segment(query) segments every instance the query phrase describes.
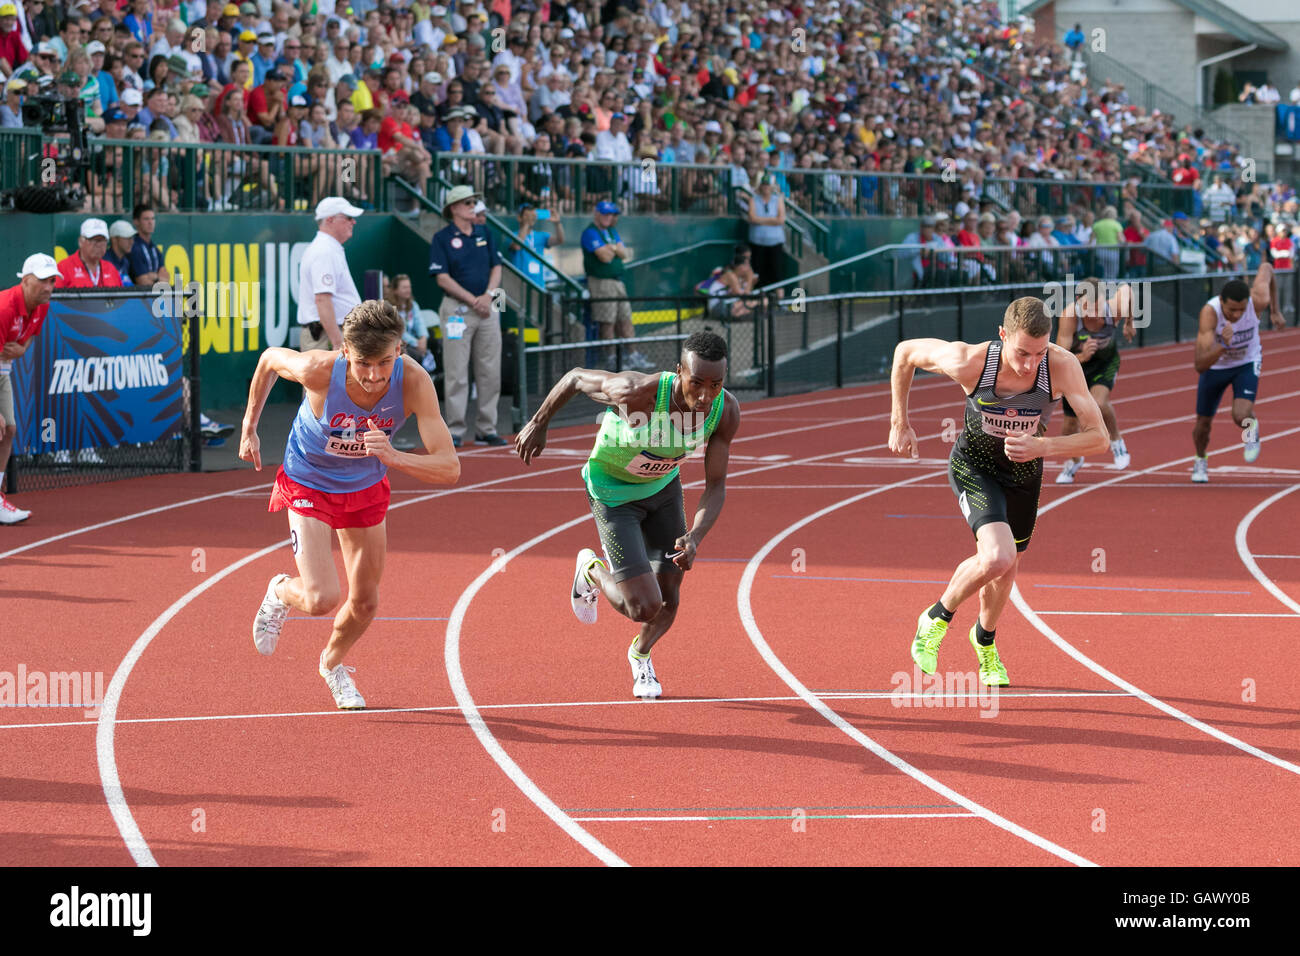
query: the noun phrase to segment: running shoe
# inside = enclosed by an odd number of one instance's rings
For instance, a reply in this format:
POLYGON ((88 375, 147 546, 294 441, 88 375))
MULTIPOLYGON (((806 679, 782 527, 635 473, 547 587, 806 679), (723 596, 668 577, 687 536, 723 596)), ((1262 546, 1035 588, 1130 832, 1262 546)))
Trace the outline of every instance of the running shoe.
POLYGON ((1252 463, 1259 457, 1261 446, 1259 439, 1259 428, 1257 420, 1249 418, 1249 424, 1243 431, 1243 450, 1244 460, 1248 463, 1252 463))
POLYGON ((235 426, 216 422, 201 412, 200 418, 201 434, 206 438, 225 438, 232 434, 235 430, 235 426))
POLYGON ((284 622, 290 609, 288 605, 277 597, 276 589, 280 582, 289 580, 289 575, 281 573, 271 579, 262 603, 255 617, 253 632, 253 637, 257 651, 266 656, 273 654, 284 622))
POLYGON ((475 438, 476 442, 494 447, 501 447, 509 444, 507 440, 503 438, 497 433, 476 433, 475 438))
POLYGON ((351 676, 356 671, 355 667, 342 664, 337 665, 331 670, 326 670, 324 663, 326 651, 322 650, 319 661, 319 672, 325 680, 333 695, 338 709, 349 710, 366 709, 365 701, 359 693, 351 676))
POLYGON ((984 646, 979 644, 976 638, 976 627, 973 625, 969 633, 970 642, 976 652, 979 663, 979 674, 981 682, 987 686, 1009 686, 1009 679, 1007 671, 1000 659, 995 644, 984 646))
POLYGON ((575 615, 581 623, 594 624, 597 619, 597 600, 601 590, 589 579, 588 572, 592 565, 600 561, 592 549, 584 548, 578 554, 575 565, 575 571, 571 593, 571 606, 575 615))
POLYGON ((31 512, 18 508, 11 503, 0 492, 0 524, 16 524, 26 520, 31 516, 31 512))
POLYGON ((628 649, 628 659, 631 666, 634 680, 633 695, 641 699, 658 699, 662 693, 662 687, 656 676, 651 660, 649 656, 642 659, 636 656, 633 649, 636 645, 638 638, 634 638, 628 649))
POLYGON ((928 607, 918 618, 917 630, 911 649, 911 655, 915 663, 925 674, 933 674, 937 666, 937 654, 949 623, 939 618, 930 618, 928 607))
POLYGON ((1074 484, 1075 476, 1083 464, 1083 458, 1076 459, 1068 459, 1065 463, 1061 472, 1055 479, 1055 483, 1062 484, 1074 484))
POLYGON ((1196 457, 1194 460, 1191 478, 1192 482, 1197 483, 1209 483, 1208 466, 1208 457, 1196 457))
POLYGON ((1131 458, 1123 438, 1111 442, 1111 451, 1113 458, 1113 468, 1116 470, 1124 470, 1130 465, 1131 458))

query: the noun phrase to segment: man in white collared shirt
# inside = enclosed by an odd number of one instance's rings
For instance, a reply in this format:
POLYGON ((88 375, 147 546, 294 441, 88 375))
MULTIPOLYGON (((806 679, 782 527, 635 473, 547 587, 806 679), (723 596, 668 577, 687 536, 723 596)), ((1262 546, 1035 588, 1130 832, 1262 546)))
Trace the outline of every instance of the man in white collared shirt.
POLYGON ((298 282, 298 322, 300 329, 299 350, 338 349, 342 343, 341 324, 348 312, 361 301, 347 264, 343 245, 352 235, 356 219, 364 212, 340 197, 327 197, 317 205, 315 215, 319 231, 302 257, 298 282))

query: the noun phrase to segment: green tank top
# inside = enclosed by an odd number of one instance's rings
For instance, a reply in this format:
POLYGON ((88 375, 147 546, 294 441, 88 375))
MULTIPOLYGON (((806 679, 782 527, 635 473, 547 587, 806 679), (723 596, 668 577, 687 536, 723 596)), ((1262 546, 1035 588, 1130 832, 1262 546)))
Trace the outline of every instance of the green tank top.
POLYGON ((678 475, 680 462, 706 443, 720 420, 725 403, 725 390, 716 398, 702 427, 689 434, 682 432, 683 413, 670 409, 672 389, 676 378, 675 373, 665 372, 660 375, 654 411, 649 417, 640 412, 630 415, 631 421, 625 421, 613 408, 607 409, 592 451, 581 472, 590 496, 609 506, 616 506, 651 497, 660 491, 678 475))

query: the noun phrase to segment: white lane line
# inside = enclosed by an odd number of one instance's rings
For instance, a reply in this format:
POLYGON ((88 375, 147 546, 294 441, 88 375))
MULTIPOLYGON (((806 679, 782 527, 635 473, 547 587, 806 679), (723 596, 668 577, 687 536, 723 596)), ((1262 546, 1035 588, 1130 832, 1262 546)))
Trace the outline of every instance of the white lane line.
POLYGON ((175 509, 205 502, 224 497, 241 496, 251 491, 270 488, 271 483, 265 483, 180 501, 90 525, 52 536, 0 553, 0 560, 58 541, 132 520, 157 514, 175 509))
POLYGON ((1294 613, 1236 612, 1153 612, 1119 611, 1065 610, 1044 611, 1040 610, 1035 612, 1041 616, 1047 615, 1068 616, 1109 616, 1118 617, 1141 616, 1176 617, 1254 618, 1292 618, 1300 616, 1294 613))
POLYGON ((1258 559, 1300 559, 1300 555, 1272 554, 1255 554, 1254 557, 1258 559))
MULTIPOLYGON (((358 711, 275 712, 240 714, 200 715, 118 719, 116 725, 180 723, 312 717, 344 717, 352 719, 388 714, 460 712, 460 705, 445 705, 401 708, 374 708, 358 711)), ((674 704, 712 704, 799 701, 795 696, 764 696, 760 697, 699 698, 661 698, 653 704, 639 699, 628 699, 593 701, 562 701, 503 704, 475 704, 479 711, 573 708, 596 708, 616 706, 651 706, 674 704)), ((819 692, 824 699, 863 700, 895 700, 905 698, 982 700, 978 694, 877 691, 850 692, 846 691, 819 692)), ((1128 695, 1120 691, 1040 692, 1021 692, 999 691, 998 698, 1123 697, 1128 695)), ((57 721, 11 724, 0 724, 0 733, 11 730, 94 726, 98 723, 94 718, 76 721, 57 721)))
MULTIPOLYGON (((770 822, 778 820, 787 822, 794 818, 789 814, 776 816, 645 816, 575 817, 571 819, 582 822, 732 822, 749 821, 770 822)), ((966 813, 883 813, 881 814, 837 814, 833 815, 805 814, 799 819, 834 820, 926 819, 935 818, 978 818, 976 814, 966 813)))
POLYGON ((1273 495, 1256 505, 1238 524, 1234 537, 1237 552, 1247 569, 1258 582, 1284 605, 1300 615, 1300 604, 1276 585, 1259 567, 1247 544, 1247 534, 1251 525, 1257 516, 1280 499, 1300 489, 1300 484, 1296 484, 1273 495))
POLYGON ((993 812, 928 775, 857 729, 806 687, 773 652, 757 625, 751 602, 753 581, 763 560, 788 536, 828 514, 882 492, 909 485, 918 480, 936 476, 928 474, 914 479, 908 479, 844 499, 801 518, 772 537, 750 560, 738 586, 737 603, 742 623, 753 645, 768 666, 810 707, 826 720, 869 751, 898 770, 957 805, 1037 847, 1079 866, 1095 865, 1086 859, 993 812))
MULTIPOLYGON (((1011 588, 1011 600, 1028 622, 1066 654, 1110 683, 1127 691, 1155 709, 1160 710, 1198 730, 1233 747, 1287 771, 1300 775, 1300 767, 1228 734, 1209 724, 1201 721, 1140 689, 1135 685, 1108 670, 1067 642, 1044 621, 1025 600, 1017 583, 1011 588)), ((1087 493, 1161 468, 1190 463, 1195 456, 1187 456, 1139 471, 1123 474, 1097 484, 1084 487, 1051 502, 1039 509, 1039 516, 1068 501, 1087 493)), ((1261 441, 1268 441, 1299 432, 1299 427, 1261 437, 1261 441)), ((1300 393, 1291 393, 1262 400, 1258 404, 1290 397, 1300 393)), ((1219 454, 1237 450, 1229 447, 1209 454, 1219 454)))
MULTIPOLYGON (((283 539, 229 565, 210 576, 171 605, 139 636, 118 666, 106 691, 97 722, 96 754, 101 783, 110 812, 133 859, 140 866, 158 866, 127 804, 116 765, 114 733, 117 709, 128 678, 144 651, 166 624, 197 597, 238 569, 289 544, 288 539, 283 539)), ((451 488, 393 504, 390 511, 431 499, 455 493, 461 489, 451 488)), ((519 476, 509 476, 492 481, 512 481, 519 476)), ((550 472, 565 470, 557 467, 550 472)))

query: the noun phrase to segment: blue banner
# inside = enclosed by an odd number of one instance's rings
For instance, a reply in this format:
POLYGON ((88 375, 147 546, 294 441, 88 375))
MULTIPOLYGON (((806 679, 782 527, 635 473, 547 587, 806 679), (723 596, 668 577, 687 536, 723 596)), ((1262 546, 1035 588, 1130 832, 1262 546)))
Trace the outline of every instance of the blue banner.
POLYGON ((25 355, 13 363, 13 379, 17 420, 16 453, 33 453, 152 442, 162 439, 183 437, 184 389, 181 320, 153 315, 153 297, 105 297, 55 298, 40 333, 30 341, 25 355))
POLYGON ((1280 104, 1277 107, 1277 134, 1289 141, 1300 141, 1300 106, 1280 104))

